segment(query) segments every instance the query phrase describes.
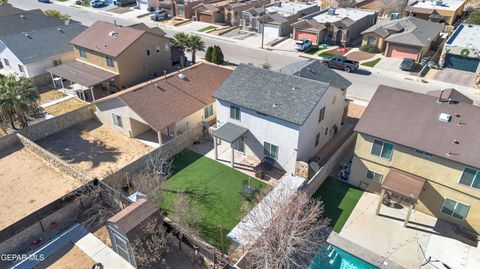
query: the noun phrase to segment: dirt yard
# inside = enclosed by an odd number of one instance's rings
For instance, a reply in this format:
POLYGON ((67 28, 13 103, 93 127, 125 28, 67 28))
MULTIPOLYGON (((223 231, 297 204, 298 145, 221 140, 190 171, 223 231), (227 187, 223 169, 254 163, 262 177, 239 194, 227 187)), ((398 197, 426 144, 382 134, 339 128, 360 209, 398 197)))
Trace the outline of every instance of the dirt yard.
POLYGON ((54 116, 58 116, 72 111, 80 108, 87 105, 87 103, 76 99, 74 98, 70 98, 72 99, 65 100, 56 104, 44 108, 45 112, 50 114, 54 116))
POLYGON ((57 90, 50 90, 46 92, 40 94, 40 99, 39 104, 42 105, 50 102, 64 97, 66 95, 61 92, 57 90))
POLYGON ((0 230, 8 226, 53 201, 82 185, 80 181, 68 176, 64 174, 56 168, 50 165, 38 156, 27 149, 19 145, 8 150, 0 151, 0 190, 2 190, 2 195, 0 195, 0 230))
POLYGON ((40 140, 36 142, 49 151, 55 154, 73 166, 85 171, 91 176, 101 179, 113 172, 121 168, 149 152, 153 149, 110 128, 101 124, 94 120, 90 120, 76 125, 40 140))
POLYGON ((34 268, 37 269, 48 267, 50 269, 90 269, 95 263, 95 261, 89 257, 86 253, 76 246, 70 243, 62 248, 56 253, 48 258, 38 266, 34 268))

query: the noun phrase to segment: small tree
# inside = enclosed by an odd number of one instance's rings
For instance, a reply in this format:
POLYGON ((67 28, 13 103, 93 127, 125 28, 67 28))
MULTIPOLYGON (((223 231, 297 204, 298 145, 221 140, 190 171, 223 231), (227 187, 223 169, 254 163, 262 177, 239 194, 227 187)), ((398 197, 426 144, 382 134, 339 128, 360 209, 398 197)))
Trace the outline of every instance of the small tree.
POLYGON ((181 66, 183 69, 185 62, 185 51, 188 47, 189 37, 189 35, 183 32, 177 32, 173 37, 170 42, 171 42, 171 45, 177 48, 178 48, 181 53, 181 66))
POLYGON ((209 46, 206 51, 205 56, 205 60, 208 62, 212 62, 212 57, 213 47, 211 46, 209 46))
POLYGON ((174 202, 172 210, 176 216, 176 220, 180 227, 186 231, 196 234, 197 232, 197 226, 200 221, 199 211, 194 201, 188 197, 188 195, 184 193, 179 193, 176 198, 174 202))
POLYGON ((165 261, 165 254, 169 248, 169 243, 171 235, 167 232, 161 221, 156 218, 150 218, 144 222, 141 226, 141 230, 143 234, 134 240, 132 246, 134 250, 136 261, 141 267, 150 267, 154 268, 165 261))
POLYGON ((59 11, 55 10, 47 10, 43 11, 43 13, 48 16, 53 17, 58 19, 63 20, 65 21, 70 19, 70 15, 66 14, 61 14, 59 11))
POLYGON ((0 79, 0 112, 1 118, 9 120, 13 129, 18 129, 15 124, 15 120, 19 121, 22 128, 28 126, 28 122, 31 120, 31 116, 35 114, 38 110, 38 101, 40 97, 39 93, 33 85, 31 79, 24 77, 17 78, 13 75, 9 75, 0 79))
POLYGON ((205 44, 200 37, 201 36, 195 35, 189 35, 188 37, 187 44, 188 50, 191 51, 192 55, 192 64, 194 64, 196 60, 196 52, 199 51, 205 51, 205 44))
POLYGON ((0 5, 7 4, 8 2, 8 0, 0 0, 0 5))
POLYGON ((467 23, 474 24, 480 24, 480 8, 478 8, 471 12, 467 20, 467 23))
POLYGON ((212 61, 210 62, 217 64, 222 64, 224 61, 224 56, 220 47, 215 45, 213 48, 212 55, 212 61))

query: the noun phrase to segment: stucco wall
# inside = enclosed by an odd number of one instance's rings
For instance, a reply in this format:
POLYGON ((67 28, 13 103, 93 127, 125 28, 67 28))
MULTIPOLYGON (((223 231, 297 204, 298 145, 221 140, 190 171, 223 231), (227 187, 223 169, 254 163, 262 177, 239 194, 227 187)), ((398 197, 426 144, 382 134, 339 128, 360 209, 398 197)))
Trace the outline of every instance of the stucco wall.
POLYGON ((209 117, 206 120, 204 117, 204 109, 206 108, 203 108, 194 113, 175 123, 175 135, 179 135, 179 134, 183 133, 189 129, 200 124, 205 121, 206 122, 213 121, 216 117, 216 112, 217 108, 216 103, 213 103, 213 115, 209 117))
POLYGON ((253 155, 260 159, 264 158, 263 146, 265 142, 279 146, 277 165, 288 172, 294 172, 297 158, 297 151, 300 126, 269 116, 258 114, 257 112, 241 107, 241 120, 230 119, 230 103, 221 100, 217 100, 217 128, 228 122, 250 129, 245 138, 245 154, 249 155, 253 155))
POLYGON ((421 194, 416 209, 423 212, 445 220, 465 226, 480 231, 480 190, 467 187, 458 183, 465 166, 442 157, 434 156, 430 158, 419 155, 413 152, 413 149, 397 144, 394 145, 394 150, 391 161, 387 160, 381 158, 370 154, 373 141, 373 137, 362 134, 358 134, 350 179, 352 184, 375 192, 379 192, 379 183, 372 182, 365 177, 368 169, 381 173, 386 177, 391 167, 425 178, 427 181, 421 194), (450 198, 471 206, 465 221, 461 221, 439 212, 445 198, 450 198))
POLYGON ((114 63, 114 67, 111 67, 107 66, 106 57, 106 55, 95 51, 84 48, 82 49, 84 49, 86 53, 86 57, 84 58, 80 57, 79 48, 80 47, 76 46, 74 48, 74 54, 77 60, 83 62, 88 63, 95 66, 109 71, 115 73, 119 73, 118 64, 117 59, 112 57, 114 63))
MULTIPOLYGON (((12 51, 5 46, 3 42, 0 41, 0 59, 2 63, 3 67, 3 69, 7 71, 12 72, 19 74, 22 74, 19 69, 18 65, 20 65, 24 66, 22 62, 14 55, 12 51), (5 66, 5 60, 3 59, 7 59, 9 62, 9 66, 5 66)), ((24 75, 28 77, 28 73, 23 73, 24 75)))

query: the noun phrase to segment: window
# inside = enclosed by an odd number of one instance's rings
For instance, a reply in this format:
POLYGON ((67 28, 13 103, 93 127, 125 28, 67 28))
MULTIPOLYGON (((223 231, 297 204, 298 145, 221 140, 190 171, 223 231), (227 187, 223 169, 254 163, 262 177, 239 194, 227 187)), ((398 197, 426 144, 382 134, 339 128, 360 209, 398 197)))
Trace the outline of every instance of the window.
POLYGON ((413 150, 414 152, 415 153, 419 155, 422 155, 426 157, 431 158, 433 157, 433 155, 427 152, 426 152, 419 150, 415 149, 413 150))
POLYGON ((241 120, 240 115, 240 108, 237 106, 231 105, 230 108, 230 118, 238 120, 241 120))
POLYGON ((206 119, 213 115, 213 105, 210 104, 210 105, 205 108, 204 109, 204 118, 206 119))
POLYGON ((441 211, 442 213, 453 217, 462 220, 464 220, 469 210, 470 206, 448 198, 445 198, 441 211))
POLYGON ((374 181, 377 182, 381 183, 383 178, 383 174, 381 174, 371 170, 368 170, 367 173, 366 177, 369 179, 374 181))
POLYGON ((166 43, 165 46, 165 50, 168 51, 169 49, 169 43, 166 43))
POLYGON ((264 142, 264 155, 274 159, 278 159, 278 154, 279 150, 278 146, 271 144, 267 142, 264 142))
POLYGON ((54 60, 53 63, 54 66, 58 66, 62 64, 62 60, 60 59, 56 60, 54 60))
POLYGON ((85 49, 81 48, 79 48, 79 54, 81 58, 86 58, 86 53, 85 49))
POLYGON ((392 155, 393 151, 393 145, 389 143, 375 139, 372 146, 371 153, 373 155, 378 156, 385 159, 391 160, 392 155))
POLYGON ((319 132, 316 136, 315 141, 315 147, 318 146, 320 137, 320 133, 319 132))
POLYGON ((335 104, 336 100, 336 96, 335 95, 332 99, 332 104, 335 104))
POLYGON ((9 63, 8 59, 4 58, 4 61, 6 66, 10 67, 10 63, 9 63))
POLYGON ((23 65, 19 64, 18 65, 19 70, 21 73, 25 73, 25 70, 23 65))
POLYGON ((157 46, 156 49, 156 53, 159 54, 160 54, 161 50, 160 51, 160 46, 157 46))
POLYGON ((328 133, 329 128, 327 127, 325 130, 325 135, 329 134, 328 133))
POLYGON ((471 168, 466 167, 463 172, 461 177, 459 181, 459 183, 466 186, 471 187, 478 189, 480 189, 480 175, 479 171, 471 168))
POLYGON ((369 36, 368 38, 367 36, 367 45, 371 45, 376 46, 377 44, 377 39, 378 38, 369 36))
POLYGON ((151 56, 151 51, 152 50, 148 49, 147 48, 146 53, 147 56, 151 56))
POLYGON ((320 110, 319 115, 319 120, 318 122, 324 121, 323 120, 325 116, 325 107, 324 107, 320 110))
POLYGON ((112 113, 113 121, 114 125, 119 126, 117 127, 122 127, 123 129, 123 124, 122 119, 119 115, 115 114, 112 113))
POLYGON ((106 62, 108 67, 114 67, 114 62, 112 58, 108 56, 106 56, 106 62))

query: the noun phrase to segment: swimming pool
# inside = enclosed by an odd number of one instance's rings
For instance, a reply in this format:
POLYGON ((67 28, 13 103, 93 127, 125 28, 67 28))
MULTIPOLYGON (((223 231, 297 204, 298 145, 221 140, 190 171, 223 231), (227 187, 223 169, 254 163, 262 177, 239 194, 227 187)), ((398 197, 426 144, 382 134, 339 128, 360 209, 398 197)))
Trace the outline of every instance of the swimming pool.
POLYGON ((310 265, 310 269, 378 269, 378 267, 374 266, 369 263, 354 256, 334 246, 330 245, 329 246, 320 250, 317 254, 312 261, 310 265))

